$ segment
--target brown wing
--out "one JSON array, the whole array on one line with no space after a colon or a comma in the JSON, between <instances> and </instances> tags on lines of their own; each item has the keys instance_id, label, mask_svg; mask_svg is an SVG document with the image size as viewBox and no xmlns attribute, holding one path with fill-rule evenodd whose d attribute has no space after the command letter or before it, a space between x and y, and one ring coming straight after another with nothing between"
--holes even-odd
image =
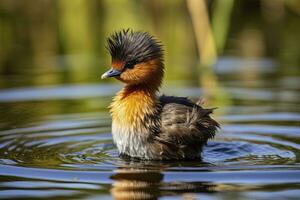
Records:
<instances>
[{"instance_id":1,"label":"brown wing","mask_svg":"<svg viewBox=\"0 0 300 200\"><path fill-rule=\"evenodd\" d=\"M162 143L167 146L166 153L170 153L175 154L181 158L189 158L193 159L199 155L202 146L206 144L208 139L213 138L217 129L219 126L219 124L209 116L213 111L213 109L205 109L186 98L180 97L176 97L162 96L160 99L162 105L161 120L161 130L160 134L156 136L156 140Z\"/></svg>"}]
</instances>

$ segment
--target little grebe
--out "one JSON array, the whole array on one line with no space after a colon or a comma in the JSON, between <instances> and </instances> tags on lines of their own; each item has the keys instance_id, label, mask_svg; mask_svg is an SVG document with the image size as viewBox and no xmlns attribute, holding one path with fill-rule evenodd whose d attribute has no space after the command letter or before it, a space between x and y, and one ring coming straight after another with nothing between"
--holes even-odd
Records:
<instances>
[{"instance_id":1,"label":"little grebe","mask_svg":"<svg viewBox=\"0 0 300 200\"><path fill-rule=\"evenodd\" d=\"M110 106L110 110L112 118L112 131L113 139L121 155L142 159L151 160L188 160L200 158L200 154L202 147L206 144L208 139L213 138L218 127L218 123L209 116L213 110L202 108L198 103L194 103L190 100L183 97L164 96L156 96L161 84L164 73L163 55L162 44L146 32L133 32L129 30L123 30L113 34L107 41L107 48L112 58L112 68L103 74L101 78L113 77L125 83L125 87L115 96Z\"/></svg>"}]
</instances>

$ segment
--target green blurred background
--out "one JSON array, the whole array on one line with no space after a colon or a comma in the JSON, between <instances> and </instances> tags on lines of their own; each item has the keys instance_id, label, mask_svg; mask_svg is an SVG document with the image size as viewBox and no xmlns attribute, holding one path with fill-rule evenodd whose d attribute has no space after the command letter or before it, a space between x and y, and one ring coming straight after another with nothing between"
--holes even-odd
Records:
<instances>
[{"instance_id":1,"label":"green blurred background","mask_svg":"<svg viewBox=\"0 0 300 200\"><path fill-rule=\"evenodd\" d=\"M215 71L216 66L226 69L226 65L218 65L220 58L234 58L256 60L267 58L274 60L280 68L277 73L284 74L299 74L300 52L300 0L216 0L200 1L166 0L72 0L0 0L0 88L40 85L51 85L75 83L100 82L100 74L110 67L110 58L105 48L106 38L114 31L124 28L147 31L159 38L165 46L166 76L167 81L183 81L187 80L198 82L199 76L205 71ZM235 77L244 78L255 75L255 67L250 71L246 65ZM205 52L208 48L204 45L207 38L196 41L200 34L212 36L212 43L208 44L212 50L212 56L209 51L207 56ZM201 62L205 57L209 60L206 64ZM205 67L202 65L213 66L215 68ZM204 52L200 51L203 44Z\"/></svg>"}]
</instances>

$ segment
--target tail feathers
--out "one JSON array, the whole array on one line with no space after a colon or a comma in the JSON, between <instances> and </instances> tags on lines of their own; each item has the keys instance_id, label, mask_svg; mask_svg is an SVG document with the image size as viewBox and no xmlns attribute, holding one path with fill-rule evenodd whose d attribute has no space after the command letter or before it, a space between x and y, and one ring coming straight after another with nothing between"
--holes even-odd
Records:
<instances>
[{"instance_id":1,"label":"tail feathers","mask_svg":"<svg viewBox=\"0 0 300 200\"><path fill-rule=\"evenodd\" d=\"M199 98L197 102L196 101L196 105L200 106L200 107L205 104L205 99L203 98Z\"/></svg>"},{"instance_id":2,"label":"tail feathers","mask_svg":"<svg viewBox=\"0 0 300 200\"><path fill-rule=\"evenodd\" d=\"M214 109L206 109L194 107L191 112L188 112L187 115L186 125L192 130L196 130L198 131L194 131L200 135L198 136L205 137L202 139L206 140L210 139L214 137L217 130L220 126L219 123L210 117L210 114L212 114Z\"/></svg>"}]
</instances>

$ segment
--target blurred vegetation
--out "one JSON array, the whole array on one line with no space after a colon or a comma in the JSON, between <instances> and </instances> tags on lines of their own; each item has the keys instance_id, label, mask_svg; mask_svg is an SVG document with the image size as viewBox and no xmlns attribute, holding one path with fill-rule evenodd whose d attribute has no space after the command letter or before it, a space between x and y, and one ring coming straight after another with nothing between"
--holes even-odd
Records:
<instances>
[{"instance_id":1,"label":"blurred vegetation","mask_svg":"<svg viewBox=\"0 0 300 200\"><path fill-rule=\"evenodd\" d=\"M220 57L238 57L244 59L253 59L270 58L275 60L281 68L278 73L299 73L300 55L300 0L246 0L242 1L226 0L214 0L200 1L205 6L199 11L189 4L198 1L180 0L168 0L164 1L156 0L117 0L113 1L105 0L21 0L0 0L0 88L35 85L50 85L68 83L98 82L100 74L110 66L110 58L105 49L105 38L114 31L124 28L147 31L159 38L165 46L166 52L166 80L194 80L198 83L199 75L204 74L201 79L208 77L208 82L217 80L212 67ZM242 77L253 76L247 68ZM210 75L206 76L205 71L210 71ZM199 84L204 84L201 80Z\"/></svg>"},{"instance_id":2,"label":"blurred vegetation","mask_svg":"<svg viewBox=\"0 0 300 200\"><path fill-rule=\"evenodd\" d=\"M226 112L226 105L240 104L229 96L223 88L223 84L228 80L241 80L245 82L244 87L266 87L266 82L271 81L270 76L300 75L300 0L294 0L183 0L42 0L0 0L0 89L18 87L92 83L104 84L99 76L110 67L110 57L105 49L106 38L113 32L125 28L130 28L149 32L161 40L165 48L166 76L165 87L177 85L186 88L199 87L204 94L207 106L219 107L217 114ZM106 98L98 98L71 100L30 101L25 103L11 102L0 103L0 125L9 128L16 125L21 125L38 119L42 116L58 113L89 112L106 108L110 101L110 97ZM116 81L112 79L104 81ZM254 104L262 103L258 101Z\"/></svg>"}]
</instances>

